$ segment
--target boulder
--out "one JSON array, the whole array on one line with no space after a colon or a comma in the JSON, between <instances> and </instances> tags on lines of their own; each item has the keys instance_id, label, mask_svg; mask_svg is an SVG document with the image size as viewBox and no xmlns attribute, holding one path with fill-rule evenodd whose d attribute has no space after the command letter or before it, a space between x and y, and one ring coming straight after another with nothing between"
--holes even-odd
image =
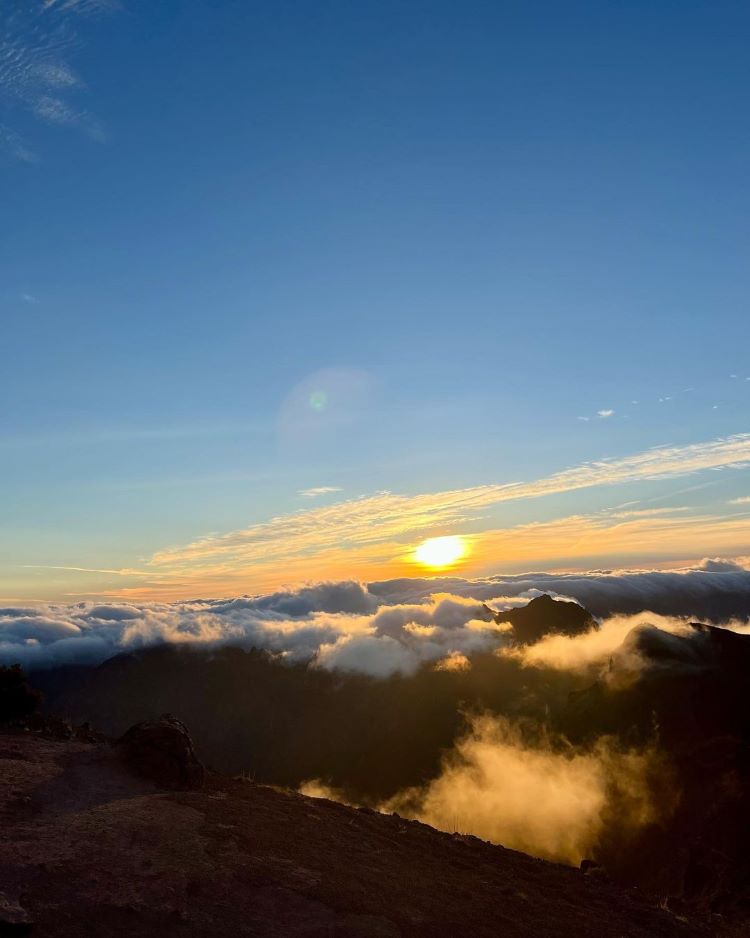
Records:
<instances>
[{"instance_id":1,"label":"boulder","mask_svg":"<svg viewBox=\"0 0 750 938\"><path fill-rule=\"evenodd\" d=\"M164 714L158 720L141 722L131 727L115 744L122 759L133 772L152 781L161 788L173 790L188 790L202 787L206 771L195 753L190 733L182 722L170 714Z\"/></svg>"}]
</instances>

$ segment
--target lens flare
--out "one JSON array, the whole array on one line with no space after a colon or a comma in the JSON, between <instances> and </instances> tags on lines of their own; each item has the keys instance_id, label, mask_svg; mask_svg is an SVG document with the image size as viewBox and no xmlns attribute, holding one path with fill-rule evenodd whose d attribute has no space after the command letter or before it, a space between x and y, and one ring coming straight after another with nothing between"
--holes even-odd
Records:
<instances>
[{"instance_id":1,"label":"lens flare","mask_svg":"<svg viewBox=\"0 0 750 938\"><path fill-rule=\"evenodd\" d=\"M309 394L309 403L311 408L316 411L321 411L325 409L328 400L328 396L326 392L322 390L315 390Z\"/></svg>"},{"instance_id":2,"label":"lens flare","mask_svg":"<svg viewBox=\"0 0 750 938\"><path fill-rule=\"evenodd\" d=\"M467 547L464 537L459 536L445 536L426 539L414 550L414 559L419 563L425 566L435 568L442 568L454 564L466 555Z\"/></svg>"}]
</instances>

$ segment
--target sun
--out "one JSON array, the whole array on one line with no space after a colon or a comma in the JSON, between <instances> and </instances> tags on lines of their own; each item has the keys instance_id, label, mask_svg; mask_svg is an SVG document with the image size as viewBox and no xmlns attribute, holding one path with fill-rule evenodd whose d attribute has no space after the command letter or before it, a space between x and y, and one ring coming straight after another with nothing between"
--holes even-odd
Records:
<instances>
[{"instance_id":1,"label":"sun","mask_svg":"<svg viewBox=\"0 0 750 938\"><path fill-rule=\"evenodd\" d=\"M463 537L459 536L443 536L426 539L414 550L414 557L415 561L425 566L435 568L442 568L452 565L462 558L467 553L467 546Z\"/></svg>"}]
</instances>

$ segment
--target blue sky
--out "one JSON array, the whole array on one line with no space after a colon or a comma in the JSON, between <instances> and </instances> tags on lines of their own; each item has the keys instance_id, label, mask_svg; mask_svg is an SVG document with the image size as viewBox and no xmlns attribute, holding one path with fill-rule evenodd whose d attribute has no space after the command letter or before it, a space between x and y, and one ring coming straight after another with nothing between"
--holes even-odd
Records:
<instances>
[{"instance_id":1,"label":"blue sky","mask_svg":"<svg viewBox=\"0 0 750 938\"><path fill-rule=\"evenodd\" d=\"M748 288L750 8L744 2L581 3L297 2L26 0L0 12L0 312L3 355L0 394L0 597L45 599L135 590L173 596L250 590L289 579L335 575L392 572L415 540L433 533L479 533L627 509L674 508L691 521L662 542L652 519L638 551L630 534L592 543L603 563L688 561L717 551L750 554L750 529L743 530L750 484L740 443L714 464L654 480L618 481L507 502L390 533L360 555L358 538L333 555L313 533L334 524L320 506L353 505L384 490L405 497L544 479L587 462L715 441L746 432L750 387ZM265 564L240 558L196 571L184 565L156 573L152 558L165 550L236 532L301 511L312 512L300 552ZM494 537L473 555L478 569L589 564L596 558L558 548L488 554Z\"/></svg>"}]
</instances>

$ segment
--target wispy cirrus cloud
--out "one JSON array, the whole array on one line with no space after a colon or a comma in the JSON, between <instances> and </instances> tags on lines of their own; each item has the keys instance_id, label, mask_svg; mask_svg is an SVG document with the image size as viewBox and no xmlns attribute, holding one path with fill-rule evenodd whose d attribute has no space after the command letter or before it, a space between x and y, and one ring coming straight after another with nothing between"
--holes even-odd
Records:
<instances>
[{"instance_id":1,"label":"wispy cirrus cloud","mask_svg":"<svg viewBox=\"0 0 750 938\"><path fill-rule=\"evenodd\" d=\"M733 505L743 505L750 504L750 496L744 496L736 498L729 501L728 504Z\"/></svg>"},{"instance_id":2,"label":"wispy cirrus cloud","mask_svg":"<svg viewBox=\"0 0 750 938\"><path fill-rule=\"evenodd\" d=\"M51 564L25 564L21 566L26 569L33 569L56 570L69 572L88 573L99 573L120 576L147 576L148 572L144 570L133 569L129 568L97 568Z\"/></svg>"},{"instance_id":3,"label":"wispy cirrus cloud","mask_svg":"<svg viewBox=\"0 0 750 938\"><path fill-rule=\"evenodd\" d=\"M679 447L661 447L630 456L587 463L534 481L502 483L413 495L384 492L281 515L225 534L213 535L155 552L140 568L146 577L132 575L132 585L112 592L145 596L225 595L234 590L263 588L325 576L400 576L414 571L409 556L416 539L446 530L459 531L470 521L476 527L481 511L507 501L538 498L593 487L677 477L697 472L750 464L750 433ZM685 543L696 544L696 552L742 552L750 536L750 526L744 517L688 516L687 512L642 509L637 512L602 513L592 516L569 516L552 522L486 530L470 535L475 547L465 569L539 562L545 560L644 553L644 544L653 544L652 554L678 550L683 557Z\"/></svg>"},{"instance_id":4,"label":"wispy cirrus cloud","mask_svg":"<svg viewBox=\"0 0 750 938\"><path fill-rule=\"evenodd\" d=\"M39 161L38 155L29 147L20 134L5 125L0 124L0 154L5 153L13 159L23 163L33 164Z\"/></svg>"},{"instance_id":5,"label":"wispy cirrus cloud","mask_svg":"<svg viewBox=\"0 0 750 938\"><path fill-rule=\"evenodd\" d=\"M121 4L116 0L44 0L43 5L45 9L54 9L88 15L117 10L121 8Z\"/></svg>"},{"instance_id":6,"label":"wispy cirrus cloud","mask_svg":"<svg viewBox=\"0 0 750 938\"><path fill-rule=\"evenodd\" d=\"M730 467L750 462L750 433L693 445L655 448L629 457L589 462L535 481L493 484L408 496L387 492L282 516L222 535L202 538L186 545L157 552L150 561L155 566L172 566L255 562L271 556L283 556L316 549L371 544L402 537L430 528L459 524L475 516L478 510L506 501L534 498L592 487L684 475L695 471Z\"/></svg>"},{"instance_id":7,"label":"wispy cirrus cloud","mask_svg":"<svg viewBox=\"0 0 750 938\"><path fill-rule=\"evenodd\" d=\"M616 510L610 513L609 517L620 519L626 519L642 517L652 517L667 514L690 511L690 506L681 506L678 507L646 508L642 509Z\"/></svg>"},{"instance_id":8,"label":"wispy cirrus cloud","mask_svg":"<svg viewBox=\"0 0 750 938\"><path fill-rule=\"evenodd\" d=\"M476 536L476 555L487 558L481 566L487 571L492 564L520 566L536 565L573 566L582 561L595 563L599 560L626 557L651 558L668 557L674 560L692 560L705 547L708 552L736 556L745 550L750 536L750 519L707 514L685 516L655 513L644 515L634 513L626 517L621 514L574 515L550 521L520 525L510 528L486 531Z\"/></svg>"},{"instance_id":9,"label":"wispy cirrus cloud","mask_svg":"<svg viewBox=\"0 0 750 938\"><path fill-rule=\"evenodd\" d=\"M26 163L38 162L38 155L13 126L18 115L23 112L48 125L77 128L95 140L104 140L104 132L99 120L80 104L80 96L87 86L70 62L82 43L74 21L82 16L116 10L120 5L113 0L34 0L34 2L7 4L0 8L0 149L13 158Z\"/></svg>"},{"instance_id":10,"label":"wispy cirrus cloud","mask_svg":"<svg viewBox=\"0 0 750 938\"><path fill-rule=\"evenodd\" d=\"M165 441L196 438L246 435L257 430L257 424L241 421L231 421L223 422L214 421L202 423L141 426L103 426L79 429L61 428L41 433L0 436L0 449L73 448L84 445L109 443L118 444L129 444L134 442ZM22 294L21 298L31 306L41 302L32 294Z\"/></svg>"},{"instance_id":11,"label":"wispy cirrus cloud","mask_svg":"<svg viewBox=\"0 0 750 938\"><path fill-rule=\"evenodd\" d=\"M303 509L222 534L211 535L156 551L149 558L118 571L72 570L77 595L131 596L176 599L199 595L222 595L272 588L322 578L396 577L415 574L412 552L417 540L433 534L465 531L471 523L471 550L460 568L467 572L519 569L519 565L550 565L558 568L578 562L618 562L617 557L691 560L706 554L744 555L750 542L750 522L745 515L692 514L686 507L658 508L620 506L612 510L502 528L482 520L482 512L503 502L535 499L589 488L676 478L703 471L750 465L750 433L691 445L654 448L631 456L590 462L529 482L508 482L411 495L383 492ZM695 551L689 557L686 545Z\"/></svg>"}]
</instances>

